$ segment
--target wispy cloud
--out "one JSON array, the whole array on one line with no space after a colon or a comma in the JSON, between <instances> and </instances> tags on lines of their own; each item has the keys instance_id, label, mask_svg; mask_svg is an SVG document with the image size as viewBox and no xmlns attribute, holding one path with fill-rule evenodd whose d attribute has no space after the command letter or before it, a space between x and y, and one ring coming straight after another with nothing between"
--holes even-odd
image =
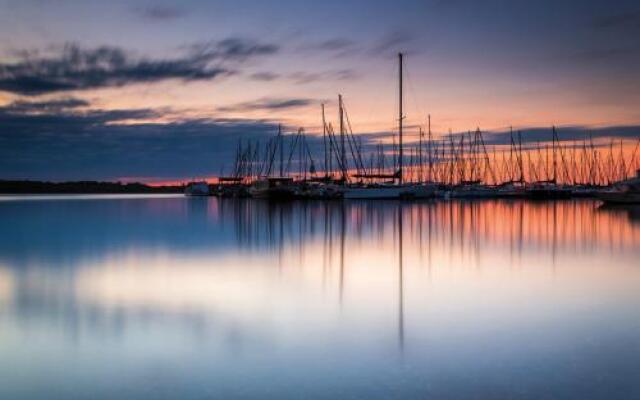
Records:
<instances>
[{"instance_id":1,"label":"wispy cloud","mask_svg":"<svg viewBox=\"0 0 640 400\"><path fill-rule=\"evenodd\" d=\"M252 80L261 81L272 81L277 79L281 76L279 74L270 72L258 72L251 74L250 77Z\"/></svg>"},{"instance_id":2,"label":"wispy cloud","mask_svg":"<svg viewBox=\"0 0 640 400\"><path fill-rule=\"evenodd\" d=\"M560 141L588 141L592 138L595 140L605 138L610 139L614 138L623 139L629 139L640 138L640 126L612 126L595 128L579 126L565 126L557 128L558 137ZM522 143L534 144L539 142L543 143L552 141L552 129L549 127L529 127L520 129ZM492 131L485 134L485 143L493 145L509 144L511 139L511 135L509 131ZM517 138L517 133L514 133L515 137Z\"/></svg>"},{"instance_id":3,"label":"wispy cloud","mask_svg":"<svg viewBox=\"0 0 640 400\"><path fill-rule=\"evenodd\" d=\"M341 37L334 37L323 40L307 42L298 46L295 50L304 53L317 53L327 55L331 57L339 57L359 54L362 50L362 46L349 38Z\"/></svg>"},{"instance_id":4,"label":"wispy cloud","mask_svg":"<svg viewBox=\"0 0 640 400\"><path fill-rule=\"evenodd\" d=\"M333 57L343 57L356 56L375 57L392 55L400 51L409 51L411 46L415 40L415 35L410 31L406 29L397 29L388 31L366 42L356 41L347 37L331 37L323 40L309 41L299 45L293 50L297 52L312 53Z\"/></svg>"},{"instance_id":5,"label":"wispy cloud","mask_svg":"<svg viewBox=\"0 0 640 400\"><path fill-rule=\"evenodd\" d=\"M640 9L636 10L632 10L611 15L602 16L598 17L593 20L593 26L598 29L618 29L620 28L627 29L625 28L640 29Z\"/></svg>"},{"instance_id":6,"label":"wispy cloud","mask_svg":"<svg viewBox=\"0 0 640 400\"><path fill-rule=\"evenodd\" d=\"M146 19L153 20L163 21L181 18L186 14L186 10L182 8L173 6L161 5L155 5L136 9L139 15Z\"/></svg>"},{"instance_id":7,"label":"wispy cloud","mask_svg":"<svg viewBox=\"0 0 640 400\"><path fill-rule=\"evenodd\" d=\"M257 72L249 75L249 78L256 81L268 82L278 80L290 82L297 85L301 85L324 81L337 81L358 79L361 76L352 69L340 69L338 70L331 70L318 72L298 71L287 74L283 74L266 71Z\"/></svg>"},{"instance_id":8,"label":"wispy cloud","mask_svg":"<svg viewBox=\"0 0 640 400\"><path fill-rule=\"evenodd\" d=\"M89 106L91 104L84 100L76 98L62 98L43 101L27 101L19 100L11 103L4 107L0 107L0 111L25 113L32 112L61 112L65 110Z\"/></svg>"},{"instance_id":9,"label":"wispy cloud","mask_svg":"<svg viewBox=\"0 0 640 400\"><path fill-rule=\"evenodd\" d=\"M321 81L332 80L336 81L357 79L358 75L356 72L350 69L343 69L339 70L335 70L319 72L304 72L300 71L291 74L286 77L296 84L306 84Z\"/></svg>"},{"instance_id":10,"label":"wispy cloud","mask_svg":"<svg viewBox=\"0 0 640 400\"><path fill-rule=\"evenodd\" d=\"M120 121L143 120L158 117L159 111L145 108L141 109L109 110L103 110L97 109L80 111L76 109L86 104L81 100L73 99L63 100L44 102L15 102L0 108L0 121L2 134L11 135L15 138L23 134L40 132L45 133L62 134L75 132L76 128L86 128L92 126L106 125Z\"/></svg>"},{"instance_id":11,"label":"wispy cloud","mask_svg":"<svg viewBox=\"0 0 640 400\"><path fill-rule=\"evenodd\" d=\"M607 47L594 48L577 52L572 55L579 61L591 61L608 60L617 59L624 57L636 55L640 52L640 48L614 46L616 47L605 48Z\"/></svg>"},{"instance_id":12,"label":"wispy cloud","mask_svg":"<svg viewBox=\"0 0 640 400\"><path fill-rule=\"evenodd\" d=\"M305 98L291 98L287 99L269 98L263 98L254 101L244 102L233 105L219 107L217 110L221 112L241 112L267 110L276 110L298 108L305 107L317 103L316 100Z\"/></svg>"},{"instance_id":13,"label":"wispy cloud","mask_svg":"<svg viewBox=\"0 0 640 400\"><path fill-rule=\"evenodd\" d=\"M369 55L382 55L384 56L397 53L399 51L408 51L407 47L414 41L415 37L409 31L403 30L389 32L375 41L368 51Z\"/></svg>"},{"instance_id":14,"label":"wispy cloud","mask_svg":"<svg viewBox=\"0 0 640 400\"><path fill-rule=\"evenodd\" d=\"M155 82L170 79L178 79L186 81L210 80L237 72L233 63L243 62L251 58L273 54L278 51L278 46L240 38L229 38L222 40L196 44L187 47L185 56L163 60L134 57L130 52L118 47L104 46L92 49L85 49L76 44L67 44L52 54L31 57L29 53L24 53L18 62L0 64L0 90L23 95L38 95L47 93L108 87L117 87L135 83Z\"/></svg>"},{"instance_id":15,"label":"wispy cloud","mask_svg":"<svg viewBox=\"0 0 640 400\"><path fill-rule=\"evenodd\" d=\"M334 51L339 50L343 50L354 47L355 43L350 39L342 37L338 37L334 38L331 38L310 46L312 48L322 50Z\"/></svg>"},{"instance_id":16,"label":"wispy cloud","mask_svg":"<svg viewBox=\"0 0 640 400\"><path fill-rule=\"evenodd\" d=\"M279 51L279 46L271 43L265 43L249 39L236 37L233 37L220 40L201 42L185 46L193 58L205 61L223 61L240 62L245 61L250 58L275 54Z\"/></svg>"}]
</instances>

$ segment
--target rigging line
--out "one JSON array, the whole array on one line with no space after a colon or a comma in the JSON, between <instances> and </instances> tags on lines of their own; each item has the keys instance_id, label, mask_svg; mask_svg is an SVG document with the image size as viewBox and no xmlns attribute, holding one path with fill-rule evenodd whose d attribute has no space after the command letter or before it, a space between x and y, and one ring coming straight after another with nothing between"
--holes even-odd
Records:
<instances>
[{"instance_id":1,"label":"rigging line","mask_svg":"<svg viewBox=\"0 0 640 400\"><path fill-rule=\"evenodd\" d=\"M315 163L312 156L308 143L308 142L305 137L303 141L304 148L305 148L311 164L314 168L315 170ZM315 172L314 173L315 175Z\"/></svg>"},{"instance_id":2,"label":"rigging line","mask_svg":"<svg viewBox=\"0 0 640 400\"><path fill-rule=\"evenodd\" d=\"M422 102L418 100L418 96L416 94L416 90L412 80L410 71L407 65L409 63L404 63L403 67L406 81L407 85L409 88L409 93L413 100L415 109L417 111L417 115L427 115L428 113L426 107L422 107ZM421 123L417 125L422 126Z\"/></svg>"},{"instance_id":3,"label":"rigging line","mask_svg":"<svg viewBox=\"0 0 640 400\"><path fill-rule=\"evenodd\" d=\"M494 183L497 183L496 176L494 171L491 165L482 134L480 130L478 128L478 130L480 141L484 151L486 164L486 168L488 168Z\"/></svg>"},{"instance_id":4,"label":"rigging line","mask_svg":"<svg viewBox=\"0 0 640 400\"><path fill-rule=\"evenodd\" d=\"M354 150L355 145L353 137L353 135L346 132L346 136L350 151L356 165L356 169L359 174L361 171L361 166L362 162L359 158L357 154L357 148Z\"/></svg>"},{"instance_id":5,"label":"rigging line","mask_svg":"<svg viewBox=\"0 0 640 400\"><path fill-rule=\"evenodd\" d=\"M356 161L357 167L359 169L365 170L365 168L361 156L360 152L357 146L356 147L355 139L348 114L348 113L344 105L344 100L343 103L343 112L346 119L348 131L348 135L347 136L352 155ZM354 145L356 148L356 152L354 155ZM352 144L353 141L353 146Z\"/></svg>"},{"instance_id":6,"label":"rigging line","mask_svg":"<svg viewBox=\"0 0 640 400\"><path fill-rule=\"evenodd\" d=\"M276 136L272 140L272 152L270 158L269 164L269 168L266 176L271 176L272 169L274 169L276 153L280 149L280 156L279 165L280 169L279 174L284 176L283 165L283 160L282 156L283 152L284 140L282 129L282 125L278 123L278 132Z\"/></svg>"},{"instance_id":7,"label":"rigging line","mask_svg":"<svg viewBox=\"0 0 640 400\"><path fill-rule=\"evenodd\" d=\"M329 124L329 128L330 138L334 155L340 171L342 170L342 157L340 157L340 147L338 144L338 140L331 124Z\"/></svg>"},{"instance_id":8,"label":"rigging line","mask_svg":"<svg viewBox=\"0 0 640 400\"><path fill-rule=\"evenodd\" d=\"M638 148L640 145L640 138L639 138L634 149L633 154L632 152L632 157L628 166L630 169L629 173L630 175L633 173L632 169L635 168L635 162Z\"/></svg>"},{"instance_id":9,"label":"rigging line","mask_svg":"<svg viewBox=\"0 0 640 400\"><path fill-rule=\"evenodd\" d=\"M569 178L569 174L564 155L563 149L563 145L561 145L558 135L554 127L554 132L557 144L559 151L563 169L565 176L566 181L570 181Z\"/></svg>"},{"instance_id":10,"label":"rigging line","mask_svg":"<svg viewBox=\"0 0 640 400\"><path fill-rule=\"evenodd\" d=\"M291 161L298 142L300 135L300 129L299 129L294 139L294 143L291 145L290 152L287 163L285 171L288 174L290 170L291 165Z\"/></svg>"},{"instance_id":11,"label":"rigging line","mask_svg":"<svg viewBox=\"0 0 640 400\"><path fill-rule=\"evenodd\" d=\"M265 157L264 166L266 169L266 176L270 175L273 163L273 157L276 153L274 151L272 155L273 142L273 138L271 138L268 142L267 146L265 150ZM263 171L264 172L262 168L261 170L261 175Z\"/></svg>"},{"instance_id":12,"label":"rigging line","mask_svg":"<svg viewBox=\"0 0 640 400\"><path fill-rule=\"evenodd\" d=\"M269 163L269 167L267 172L267 176L270 176L272 172L273 167L275 163L275 159L276 151L278 150L279 146L283 146L282 136L280 132L275 138L272 138L271 143L271 154Z\"/></svg>"},{"instance_id":13,"label":"rigging line","mask_svg":"<svg viewBox=\"0 0 640 400\"><path fill-rule=\"evenodd\" d=\"M342 170L342 162L341 157L338 156L339 152L339 148L332 125L329 123L327 126L327 131L330 143L330 147L332 150L332 154L334 154L335 152L336 157L335 158L337 162L339 170Z\"/></svg>"}]
</instances>

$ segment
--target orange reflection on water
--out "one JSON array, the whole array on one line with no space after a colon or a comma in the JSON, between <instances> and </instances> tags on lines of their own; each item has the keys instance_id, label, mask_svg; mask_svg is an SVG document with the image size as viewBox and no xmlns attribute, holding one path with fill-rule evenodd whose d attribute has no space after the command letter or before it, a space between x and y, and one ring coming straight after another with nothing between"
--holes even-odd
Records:
<instances>
[{"instance_id":1,"label":"orange reflection on water","mask_svg":"<svg viewBox=\"0 0 640 400\"><path fill-rule=\"evenodd\" d=\"M294 346L305 345L310 337L322 344L339 340L356 347L365 336L375 350L389 344L395 349L416 349L430 340L447 341L451 334L491 339L484 327L495 325L520 333L539 325L562 326L567 318L596 309L605 317L618 305L636 301L640 272L634 265L640 246L640 229L635 208L602 209L592 200L535 203L527 201L297 202L283 203L238 199L215 199L158 198L52 203L38 215L33 201L12 209L27 218L49 222L57 211L72 225L72 234L59 237L55 247L65 249L62 257L48 245L55 238L37 232L50 225L31 224L26 251L14 253L5 246L0 275L0 307L16 318L40 318L51 325L47 334L58 328L61 334L95 336L107 331L117 335L142 329L150 336L159 335L169 326L210 341L225 341L228 335L239 335L250 341L258 337L270 346L286 341ZM87 221L93 222L84 233L87 241L78 241L77 234ZM18 339L26 337L15 323Z\"/></svg>"}]
</instances>

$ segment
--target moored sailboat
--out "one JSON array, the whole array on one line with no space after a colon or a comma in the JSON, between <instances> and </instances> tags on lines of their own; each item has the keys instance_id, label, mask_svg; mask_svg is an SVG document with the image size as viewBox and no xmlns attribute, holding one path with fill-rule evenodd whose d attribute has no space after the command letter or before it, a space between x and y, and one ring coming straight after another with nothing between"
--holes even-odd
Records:
<instances>
[{"instance_id":1,"label":"moored sailboat","mask_svg":"<svg viewBox=\"0 0 640 400\"><path fill-rule=\"evenodd\" d=\"M287 177L269 177L255 181L249 188L249 194L254 198L264 198L284 200L285 199L293 199L296 195L296 186L294 185L293 178Z\"/></svg>"},{"instance_id":2,"label":"moored sailboat","mask_svg":"<svg viewBox=\"0 0 640 400\"><path fill-rule=\"evenodd\" d=\"M608 204L640 204L640 169L636 173L636 177L614 184L610 189L601 191L597 195L598 198Z\"/></svg>"},{"instance_id":3,"label":"moored sailboat","mask_svg":"<svg viewBox=\"0 0 640 400\"><path fill-rule=\"evenodd\" d=\"M209 196L211 193L209 185L206 181L195 181L189 183L186 185L184 194L189 197L198 196Z\"/></svg>"}]
</instances>

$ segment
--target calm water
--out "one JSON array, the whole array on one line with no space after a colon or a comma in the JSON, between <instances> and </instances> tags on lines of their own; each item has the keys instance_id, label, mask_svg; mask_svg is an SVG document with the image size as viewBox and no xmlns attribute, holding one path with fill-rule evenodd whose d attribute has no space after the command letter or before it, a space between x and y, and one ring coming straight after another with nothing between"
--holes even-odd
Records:
<instances>
[{"instance_id":1,"label":"calm water","mask_svg":"<svg viewBox=\"0 0 640 400\"><path fill-rule=\"evenodd\" d=\"M55 197L44 198L0 198L0 399L128 399L285 398L586 399L640 399L640 210L627 208L601 209L592 200L543 203L494 201L472 202L355 202L270 204L266 202L168 197Z\"/></svg>"}]
</instances>

